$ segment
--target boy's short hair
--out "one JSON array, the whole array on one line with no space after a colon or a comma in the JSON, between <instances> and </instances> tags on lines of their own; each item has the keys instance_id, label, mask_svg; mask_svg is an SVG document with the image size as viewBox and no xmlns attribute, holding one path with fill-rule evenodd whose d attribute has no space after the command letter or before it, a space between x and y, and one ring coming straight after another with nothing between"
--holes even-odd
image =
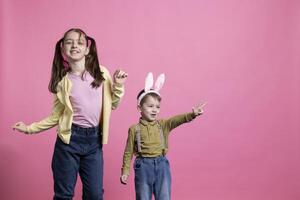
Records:
<instances>
[{"instance_id":1,"label":"boy's short hair","mask_svg":"<svg viewBox=\"0 0 300 200\"><path fill-rule=\"evenodd\" d=\"M161 96L156 93L152 92L151 92L147 94L141 99L140 104L141 106L143 104L148 96L151 96L156 99L160 102L161 100ZM146 91L144 89L140 91L137 97L138 100L139 98L139 97Z\"/></svg>"}]
</instances>

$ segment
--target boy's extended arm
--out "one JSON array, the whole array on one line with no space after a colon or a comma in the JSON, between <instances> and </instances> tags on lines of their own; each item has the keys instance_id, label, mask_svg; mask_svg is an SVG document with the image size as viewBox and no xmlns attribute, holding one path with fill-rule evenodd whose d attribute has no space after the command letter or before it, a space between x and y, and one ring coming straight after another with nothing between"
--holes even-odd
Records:
<instances>
[{"instance_id":1,"label":"boy's extended arm","mask_svg":"<svg viewBox=\"0 0 300 200\"><path fill-rule=\"evenodd\" d=\"M203 114L203 108L207 103L208 102L204 102L197 106L193 107L192 112L179 115L177 115L166 120L162 120L162 122L164 126L165 129L169 131L168 132L180 125L184 123L192 121L195 118Z\"/></svg>"},{"instance_id":2,"label":"boy's extended arm","mask_svg":"<svg viewBox=\"0 0 300 200\"><path fill-rule=\"evenodd\" d=\"M174 116L166 120L162 120L162 122L161 122L164 128L168 130L168 132L175 128L184 123L190 122L191 121L196 117L193 112L189 113L186 113Z\"/></svg>"}]
</instances>

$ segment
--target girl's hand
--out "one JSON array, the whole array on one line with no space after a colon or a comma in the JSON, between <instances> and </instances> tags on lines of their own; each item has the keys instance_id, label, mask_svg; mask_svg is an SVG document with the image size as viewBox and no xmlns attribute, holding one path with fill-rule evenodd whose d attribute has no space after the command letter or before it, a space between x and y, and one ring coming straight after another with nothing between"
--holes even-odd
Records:
<instances>
[{"instance_id":1,"label":"girl's hand","mask_svg":"<svg viewBox=\"0 0 300 200\"><path fill-rule=\"evenodd\" d=\"M120 178L121 183L125 185L127 184L127 181L128 175L122 175Z\"/></svg>"},{"instance_id":2,"label":"girl's hand","mask_svg":"<svg viewBox=\"0 0 300 200\"><path fill-rule=\"evenodd\" d=\"M198 106L194 107L193 107L192 111L193 109L193 113L195 117L199 116L199 115L203 114L204 111L203 108L207 103L208 102L203 102L205 103L200 103Z\"/></svg>"},{"instance_id":3,"label":"girl's hand","mask_svg":"<svg viewBox=\"0 0 300 200\"><path fill-rule=\"evenodd\" d=\"M13 130L16 130L20 132L27 133L28 133L27 130L27 126L22 122L18 122L13 126Z\"/></svg>"},{"instance_id":4,"label":"girl's hand","mask_svg":"<svg viewBox=\"0 0 300 200\"><path fill-rule=\"evenodd\" d=\"M123 71L119 69L120 70L116 70L113 76L114 80L114 84L115 83L122 85L124 84L128 75L128 74Z\"/></svg>"}]
</instances>

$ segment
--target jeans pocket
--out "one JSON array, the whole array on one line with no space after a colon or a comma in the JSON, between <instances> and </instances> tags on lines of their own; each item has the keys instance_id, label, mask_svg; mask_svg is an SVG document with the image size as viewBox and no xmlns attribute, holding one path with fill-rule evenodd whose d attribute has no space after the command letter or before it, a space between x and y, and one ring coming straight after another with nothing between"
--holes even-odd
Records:
<instances>
[{"instance_id":1,"label":"jeans pocket","mask_svg":"<svg viewBox=\"0 0 300 200\"><path fill-rule=\"evenodd\" d=\"M142 159L136 158L134 164L134 169L136 170L140 168L142 163Z\"/></svg>"},{"instance_id":2,"label":"jeans pocket","mask_svg":"<svg viewBox=\"0 0 300 200\"><path fill-rule=\"evenodd\" d=\"M58 135L56 139L55 145L56 149L58 147L61 147L66 145L61 139Z\"/></svg>"},{"instance_id":3,"label":"jeans pocket","mask_svg":"<svg viewBox=\"0 0 300 200\"><path fill-rule=\"evenodd\" d=\"M165 159L166 165L170 167L170 164L168 159Z\"/></svg>"}]
</instances>

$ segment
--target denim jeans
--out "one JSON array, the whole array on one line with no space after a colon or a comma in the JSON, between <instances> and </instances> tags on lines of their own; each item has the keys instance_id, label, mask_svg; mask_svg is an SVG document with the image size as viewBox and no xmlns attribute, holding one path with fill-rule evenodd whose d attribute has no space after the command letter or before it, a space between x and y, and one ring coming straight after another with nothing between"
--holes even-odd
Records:
<instances>
[{"instance_id":1,"label":"denim jeans","mask_svg":"<svg viewBox=\"0 0 300 200\"><path fill-rule=\"evenodd\" d=\"M160 156L153 158L137 157L134 162L135 180L136 200L151 200L154 193L155 200L170 200L171 196L171 178L170 167L169 162L165 156Z\"/></svg>"},{"instance_id":2,"label":"denim jeans","mask_svg":"<svg viewBox=\"0 0 300 200\"><path fill-rule=\"evenodd\" d=\"M52 162L52 167L54 182L54 200L71 200L74 195L74 190L76 183L78 174L79 172L83 187L83 194L82 199L87 200L103 200L103 155L99 127L83 128L73 124L72 127L72 133L70 141L70 144L64 144L58 136L56 140Z\"/></svg>"}]
</instances>

